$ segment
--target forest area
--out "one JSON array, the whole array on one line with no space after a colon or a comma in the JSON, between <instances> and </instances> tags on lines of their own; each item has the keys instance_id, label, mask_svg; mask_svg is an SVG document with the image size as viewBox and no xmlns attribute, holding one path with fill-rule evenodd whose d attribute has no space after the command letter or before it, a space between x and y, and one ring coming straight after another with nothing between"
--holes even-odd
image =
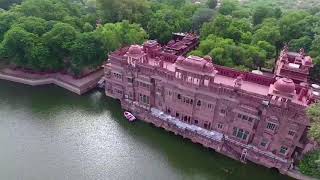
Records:
<instances>
[{"instance_id":1,"label":"forest area","mask_svg":"<svg viewBox=\"0 0 320 180\"><path fill-rule=\"evenodd\" d=\"M0 59L20 67L37 71L67 71L76 75L87 69L97 68L105 59L108 53L122 46L137 43L141 43L147 39L155 39L162 43L168 42L171 38L173 32L195 32L200 34L201 40L199 48L190 54L201 56L210 55L217 64L235 68L246 71L262 68L272 69L275 59L283 46L287 43L292 51L298 51L301 47L312 56L316 65L312 74L313 79L317 80L320 73L320 20L319 7L310 0L309 4L302 7L292 6L300 1L276 0L265 1L259 0L242 1L230 0L223 0L220 7L216 8L217 0L202 1L198 4L188 0L9 0L0 0L0 43ZM286 6L290 2L291 10Z\"/></svg>"},{"instance_id":2,"label":"forest area","mask_svg":"<svg viewBox=\"0 0 320 180\"><path fill-rule=\"evenodd\" d=\"M199 48L189 54L201 56L210 55L213 59L214 63L246 71L263 68L272 69L275 61L284 45L288 45L291 51L298 51L301 47L312 57L315 65L311 75L313 81L319 82L320 72L320 1L313 0L222 0L217 8L217 0L204 0L199 3L189 0L0 0L0 64L5 64L38 72L51 72L62 71L70 73L76 76L81 75L84 71L97 68L106 60L109 53L123 46L142 43L148 39L155 39L162 44L166 43L171 39L174 32L195 32L200 34L201 40ZM320 152L311 154L301 164L301 171L309 175L320 177ZM319 125L320 105L316 105L309 109L309 117L315 120L311 130L311 136L320 141Z\"/></svg>"}]
</instances>

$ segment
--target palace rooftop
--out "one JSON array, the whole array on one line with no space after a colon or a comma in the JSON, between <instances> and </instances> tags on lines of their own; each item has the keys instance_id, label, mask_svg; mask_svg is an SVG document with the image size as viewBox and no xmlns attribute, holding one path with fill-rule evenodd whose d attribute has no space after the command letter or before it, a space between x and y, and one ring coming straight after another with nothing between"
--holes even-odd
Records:
<instances>
[{"instance_id":1,"label":"palace rooftop","mask_svg":"<svg viewBox=\"0 0 320 180\"><path fill-rule=\"evenodd\" d=\"M300 53L290 52L286 48L282 51L276 65L275 72L273 75L261 73L260 71L244 72L214 64L214 60L207 56L203 58L195 56L184 57L183 55L195 48L199 42L199 37L193 34L177 34L175 39L169 42L166 46L162 46L154 40L150 40L141 45L134 45L120 49L110 54L111 64L116 60L121 60L117 63L131 64L136 68L140 67L151 68L151 69L169 73L176 78L187 82L193 86L209 86L209 81L200 82L200 76L210 77L214 84L242 90L251 93L269 97L274 101L281 101L285 102L289 101L301 105L306 106L319 99L319 89L313 88L308 82L309 69L313 67L312 58L306 55L302 49ZM181 75L182 71L190 75Z\"/></svg>"}]
</instances>

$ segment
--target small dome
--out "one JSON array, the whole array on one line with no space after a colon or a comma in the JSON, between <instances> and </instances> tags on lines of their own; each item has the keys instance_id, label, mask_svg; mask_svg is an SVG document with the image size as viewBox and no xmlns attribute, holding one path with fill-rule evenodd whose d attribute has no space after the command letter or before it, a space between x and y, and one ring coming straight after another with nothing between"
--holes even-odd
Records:
<instances>
[{"instance_id":1,"label":"small dome","mask_svg":"<svg viewBox=\"0 0 320 180\"><path fill-rule=\"evenodd\" d=\"M168 46L169 44L169 46L174 44L175 42L175 40L170 40L167 44Z\"/></svg>"},{"instance_id":2,"label":"small dome","mask_svg":"<svg viewBox=\"0 0 320 180\"><path fill-rule=\"evenodd\" d=\"M212 58L208 55L207 55L202 58L208 61L208 62L212 62Z\"/></svg>"},{"instance_id":3,"label":"small dome","mask_svg":"<svg viewBox=\"0 0 320 180\"><path fill-rule=\"evenodd\" d=\"M308 57L305 57L305 65L312 65L313 64L312 59L310 56L306 56Z\"/></svg>"},{"instance_id":4,"label":"small dome","mask_svg":"<svg viewBox=\"0 0 320 180\"><path fill-rule=\"evenodd\" d=\"M209 72L211 72L215 69L212 63L211 62L207 62L205 65L204 71Z\"/></svg>"},{"instance_id":5,"label":"small dome","mask_svg":"<svg viewBox=\"0 0 320 180\"><path fill-rule=\"evenodd\" d=\"M183 56L179 56L176 61L179 63L183 61L185 58Z\"/></svg>"},{"instance_id":6,"label":"small dome","mask_svg":"<svg viewBox=\"0 0 320 180\"><path fill-rule=\"evenodd\" d=\"M128 51L130 55L131 54L140 54L144 51L142 51L142 47L138 45L131 45Z\"/></svg>"},{"instance_id":7,"label":"small dome","mask_svg":"<svg viewBox=\"0 0 320 180\"><path fill-rule=\"evenodd\" d=\"M281 78L277 80L274 84L274 88L279 91L281 92L290 94L294 92L295 90L295 85L293 81L293 80L286 78Z\"/></svg>"}]
</instances>

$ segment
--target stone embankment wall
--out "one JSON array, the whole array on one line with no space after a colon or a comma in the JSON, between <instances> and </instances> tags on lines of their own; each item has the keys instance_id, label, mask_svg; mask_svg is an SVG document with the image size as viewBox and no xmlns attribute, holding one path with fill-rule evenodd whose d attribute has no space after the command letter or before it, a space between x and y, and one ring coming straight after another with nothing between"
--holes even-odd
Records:
<instances>
[{"instance_id":1,"label":"stone embankment wall","mask_svg":"<svg viewBox=\"0 0 320 180\"><path fill-rule=\"evenodd\" d=\"M174 133L174 134L190 140L194 143L198 143L205 147L213 150L235 160L240 161L241 157L241 153L235 150L239 145L226 137L224 141L213 140L205 137L193 132L189 131L183 130L173 124L171 124L155 117L146 109L134 107L134 109L131 104L121 100L121 105L123 109L134 112L135 116L139 119L151 124L166 131ZM265 162L258 160L260 159L251 158L248 156L247 160L251 161L255 163L271 168L273 167L278 169L280 173L284 174L296 179L303 180L316 180L316 179L306 176L297 171L293 169L289 169L289 163L285 163L281 165L281 163L274 161L274 158L268 157L270 161ZM254 153L253 157L262 156L257 153L252 151L253 150L248 150L248 153ZM288 168L283 168L285 166Z\"/></svg>"},{"instance_id":2,"label":"stone embankment wall","mask_svg":"<svg viewBox=\"0 0 320 180\"><path fill-rule=\"evenodd\" d=\"M104 73L102 68L82 78L78 79L73 78L72 76L60 73L44 74L30 74L16 70L6 69L4 69L0 71L0 79L18 83L34 86L46 85L53 84L66 89L79 95L83 94L89 91L97 86L98 81L102 78Z\"/></svg>"}]
</instances>

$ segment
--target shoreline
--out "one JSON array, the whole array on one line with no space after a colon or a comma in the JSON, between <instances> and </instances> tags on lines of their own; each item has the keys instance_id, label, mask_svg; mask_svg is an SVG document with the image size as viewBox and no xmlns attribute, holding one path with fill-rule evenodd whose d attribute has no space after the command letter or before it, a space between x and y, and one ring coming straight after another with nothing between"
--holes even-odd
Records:
<instances>
[{"instance_id":1,"label":"shoreline","mask_svg":"<svg viewBox=\"0 0 320 180\"><path fill-rule=\"evenodd\" d=\"M24 72L20 70L14 70L7 68L0 70L0 79L3 80L34 86L48 85L53 84L79 95L81 95L93 89L97 86L98 81L103 77L104 73L103 68L97 70L79 79L76 79L70 75L59 73L49 73L45 74L29 73Z\"/></svg>"}]
</instances>

